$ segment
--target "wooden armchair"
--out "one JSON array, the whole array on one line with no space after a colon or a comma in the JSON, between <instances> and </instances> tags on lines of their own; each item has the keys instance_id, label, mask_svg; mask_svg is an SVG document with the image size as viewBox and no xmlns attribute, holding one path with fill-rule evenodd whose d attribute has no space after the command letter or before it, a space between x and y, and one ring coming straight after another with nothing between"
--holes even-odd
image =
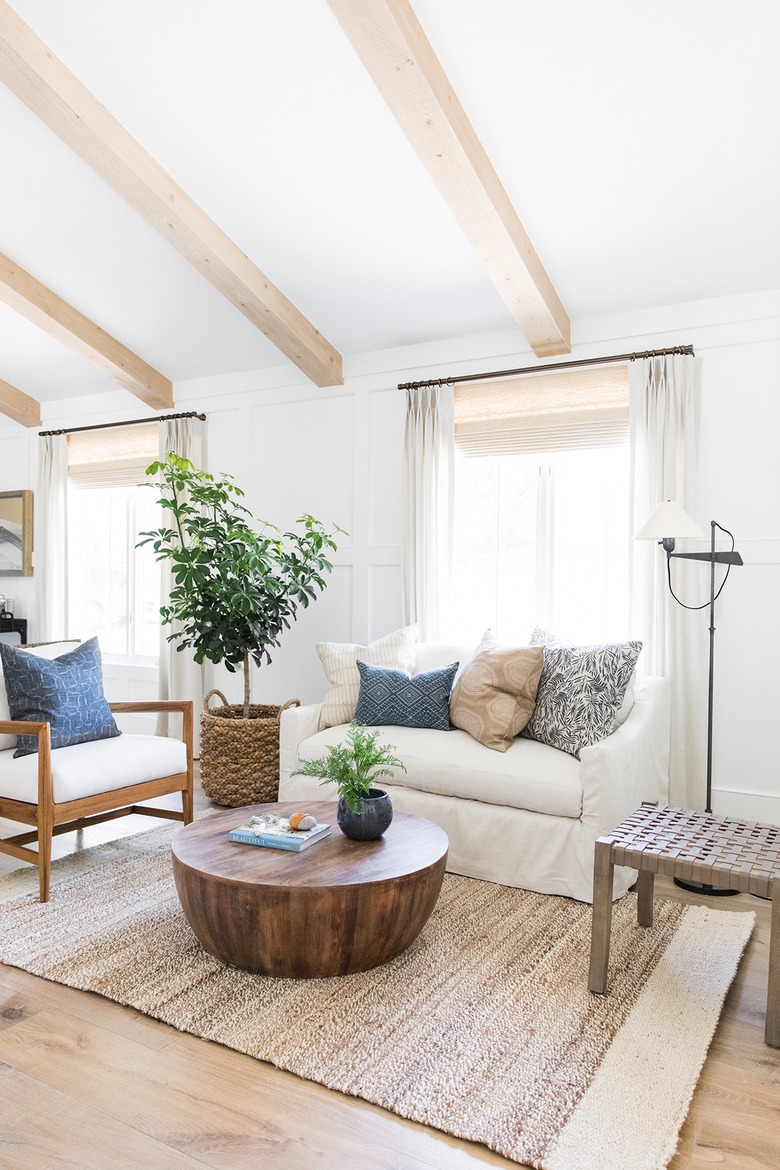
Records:
<instances>
[{"instance_id":1,"label":"wooden armchair","mask_svg":"<svg viewBox=\"0 0 780 1170\"><path fill-rule=\"evenodd\" d=\"M134 813L188 822L193 820L193 705L191 701L152 700L109 703L113 713L179 711L183 717L182 741L153 736L123 734L117 737L51 750L49 724L20 721L0 721L0 735L37 734L39 753L13 760L13 749L0 750L0 816L35 828L0 841L0 851L29 862L39 867L40 901L49 900L52 836ZM139 802L182 791L182 811L141 806ZM26 847L37 841L37 851Z\"/></svg>"}]
</instances>

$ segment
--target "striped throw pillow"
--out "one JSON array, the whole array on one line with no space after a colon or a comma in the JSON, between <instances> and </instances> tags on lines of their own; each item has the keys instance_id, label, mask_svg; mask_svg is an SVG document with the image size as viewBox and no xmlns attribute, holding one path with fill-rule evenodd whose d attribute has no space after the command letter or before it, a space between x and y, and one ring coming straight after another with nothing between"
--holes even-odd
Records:
<instances>
[{"instance_id":1,"label":"striped throw pillow","mask_svg":"<svg viewBox=\"0 0 780 1170\"><path fill-rule=\"evenodd\" d=\"M372 665L403 670L411 675L415 664L415 647L418 625L413 623L367 645L335 643L331 642L317 643L316 647L331 688L323 701L319 723L319 729L351 722L357 705L360 688L360 677L357 666L357 658Z\"/></svg>"}]
</instances>

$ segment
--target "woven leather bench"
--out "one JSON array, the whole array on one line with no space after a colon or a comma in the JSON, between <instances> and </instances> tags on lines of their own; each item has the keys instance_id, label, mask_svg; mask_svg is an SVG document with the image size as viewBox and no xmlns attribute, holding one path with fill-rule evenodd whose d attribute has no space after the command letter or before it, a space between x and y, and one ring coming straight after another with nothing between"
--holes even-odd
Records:
<instances>
[{"instance_id":1,"label":"woven leather bench","mask_svg":"<svg viewBox=\"0 0 780 1170\"><path fill-rule=\"evenodd\" d=\"M765 1040L768 1045L780 1048L780 827L674 808L645 804L611 833L595 842L593 918L589 984L589 991L603 994L606 988L610 942L613 872L615 864L639 870L637 919L640 925L652 927L654 877L657 873L772 899L772 907Z\"/></svg>"}]
</instances>

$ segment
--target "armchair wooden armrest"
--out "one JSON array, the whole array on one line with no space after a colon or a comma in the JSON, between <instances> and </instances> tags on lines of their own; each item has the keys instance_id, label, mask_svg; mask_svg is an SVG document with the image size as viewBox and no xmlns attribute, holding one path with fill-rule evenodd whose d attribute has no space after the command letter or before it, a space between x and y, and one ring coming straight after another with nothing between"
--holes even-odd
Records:
<instances>
[{"instance_id":1,"label":"armchair wooden armrest","mask_svg":"<svg viewBox=\"0 0 780 1170\"><path fill-rule=\"evenodd\" d=\"M193 705L191 700L142 700L138 701L127 701L109 702L110 709L114 712L169 711L177 711L184 712L188 709L192 712Z\"/></svg>"},{"instance_id":2,"label":"armchair wooden armrest","mask_svg":"<svg viewBox=\"0 0 780 1170\"><path fill-rule=\"evenodd\" d=\"M0 721L0 734L25 735L36 735L38 740L38 808L50 808L53 800L53 784L51 768L50 724L46 722L36 722L21 720ZM47 824L53 824L53 819L47 814L45 819ZM27 860L26 856L18 851L15 855ZM23 824L27 818L22 818Z\"/></svg>"},{"instance_id":3,"label":"armchair wooden armrest","mask_svg":"<svg viewBox=\"0 0 780 1170\"><path fill-rule=\"evenodd\" d=\"M49 729L49 724L46 722L32 722L21 720L0 720L0 734L11 734L15 735L24 734L28 735L33 734L38 735L39 740L45 729Z\"/></svg>"},{"instance_id":4,"label":"armchair wooden armrest","mask_svg":"<svg viewBox=\"0 0 780 1170\"><path fill-rule=\"evenodd\" d=\"M193 702L189 700L140 700L138 701L125 701L109 702L109 707L112 712L117 713L158 712L181 712L183 717L182 734L182 741L186 744L189 770L192 771L193 747Z\"/></svg>"}]
</instances>

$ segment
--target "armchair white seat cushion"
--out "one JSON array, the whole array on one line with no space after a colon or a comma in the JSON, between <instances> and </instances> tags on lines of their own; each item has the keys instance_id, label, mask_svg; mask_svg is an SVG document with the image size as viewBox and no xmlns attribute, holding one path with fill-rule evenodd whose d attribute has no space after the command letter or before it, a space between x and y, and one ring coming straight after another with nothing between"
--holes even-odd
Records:
<instances>
[{"instance_id":1,"label":"armchair white seat cushion","mask_svg":"<svg viewBox=\"0 0 780 1170\"><path fill-rule=\"evenodd\" d=\"M117 741L110 739L98 740L56 749L50 753L54 803L58 804L116 790L187 771L187 748L183 741L154 736L125 734ZM0 797L36 804L38 797L38 756L33 754L14 759L12 750L2 750L0 754Z\"/></svg>"}]
</instances>

